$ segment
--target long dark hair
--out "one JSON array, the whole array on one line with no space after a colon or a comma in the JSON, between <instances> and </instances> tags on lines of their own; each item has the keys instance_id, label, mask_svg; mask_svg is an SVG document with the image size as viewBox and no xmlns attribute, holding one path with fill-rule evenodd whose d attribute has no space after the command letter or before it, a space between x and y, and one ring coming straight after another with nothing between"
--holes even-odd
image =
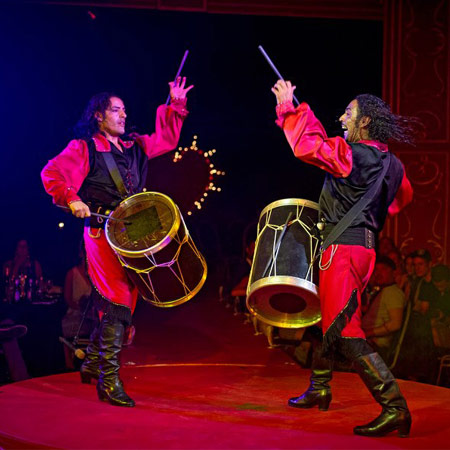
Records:
<instances>
[{"instance_id":1,"label":"long dark hair","mask_svg":"<svg viewBox=\"0 0 450 450\"><path fill-rule=\"evenodd\" d=\"M98 121L95 115L99 111L103 116L106 110L110 105L110 99L113 97L119 97L115 94L111 92L103 92L95 95L90 99L87 106L80 119L75 126L74 129L75 138L82 139L89 139L99 131Z\"/></svg>"},{"instance_id":2,"label":"long dark hair","mask_svg":"<svg viewBox=\"0 0 450 450\"><path fill-rule=\"evenodd\" d=\"M386 144L390 139L402 143L414 144L418 130L421 124L417 118L397 115L392 112L390 106L381 99L371 94L363 94L356 96L358 104L359 113L357 118L358 122L364 115L372 119L368 125L369 138Z\"/></svg>"}]
</instances>

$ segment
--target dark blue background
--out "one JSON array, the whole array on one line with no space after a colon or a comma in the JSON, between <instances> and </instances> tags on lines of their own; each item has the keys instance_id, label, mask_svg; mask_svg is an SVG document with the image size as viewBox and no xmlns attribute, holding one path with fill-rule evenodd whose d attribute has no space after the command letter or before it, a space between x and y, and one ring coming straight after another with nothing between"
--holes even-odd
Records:
<instances>
[{"instance_id":1,"label":"dark blue background","mask_svg":"<svg viewBox=\"0 0 450 450\"><path fill-rule=\"evenodd\" d=\"M47 161L63 149L71 137L71 130L92 94L111 89L124 99L128 112L128 125L135 125L140 132L152 132L156 107L167 98L167 83L174 75L185 49L191 50L183 72L196 87L189 95L190 114L183 129L180 145L190 145L193 134L198 134L201 149L218 149L213 162L228 173L221 183L223 192L209 195L207 207L190 220L193 230L208 222L218 233L222 246L212 245L203 250L209 258L240 250L240 234L246 223L256 220L261 209L270 202L284 197L298 197L317 201L323 177L320 171L295 159L282 133L274 123L274 96L269 89L277 79L257 49L262 44L285 77L297 85L296 95L301 101L308 101L330 135L341 133L336 120L350 100L358 93L368 92L381 96L382 46L382 22L251 16L216 15L195 13L100 8L92 9L97 19L91 20L86 7L23 5L0 6L1 71L0 76L0 116L3 127L0 164L0 188L2 193L0 253L3 261L12 257L17 239L24 237L29 240L33 254L41 261L46 275L61 284L65 271L75 263L82 225L53 206L40 181L40 171ZM66 224L63 231L58 230L57 223L63 218ZM203 236L201 245L208 247L208 237Z\"/></svg>"}]
</instances>

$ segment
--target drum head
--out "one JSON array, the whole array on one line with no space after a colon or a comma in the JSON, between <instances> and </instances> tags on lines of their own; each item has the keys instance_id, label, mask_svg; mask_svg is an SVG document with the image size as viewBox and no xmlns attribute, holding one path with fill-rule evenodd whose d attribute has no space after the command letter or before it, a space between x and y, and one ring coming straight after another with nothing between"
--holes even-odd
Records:
<instances>
[{"instance_id":1,"label":"drum head","mask_svg":"<svg viewBox=\"0 0 450 450\"><path fill-rule=\"evenodd\" d=\"M133 258L155 253L165 247L175 236L180 226L180 214L176 205L169 197L157 192L144 192L132 196L122 201L109 217L116 219L123 219L124 222L108 219L105 227L106 237L110 246L120 255Z\"/></svg>"}]
</instances>

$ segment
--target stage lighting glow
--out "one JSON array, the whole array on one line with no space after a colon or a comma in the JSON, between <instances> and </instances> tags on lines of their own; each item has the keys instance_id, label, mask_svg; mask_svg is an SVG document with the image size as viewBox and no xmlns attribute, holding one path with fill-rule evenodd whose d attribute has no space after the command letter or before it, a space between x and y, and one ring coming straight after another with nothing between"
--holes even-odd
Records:
<instances>
[{"instance_id":1,"label":"stage lighting glow","mask_svg":"<svg viewBox=\"0 0 450 450\"><path fill-rule=\"evenodd\" d=\"M198 136L194 134L192 143L190 147L178 147L178 150L174 153L173 162L176 163L182 160L183 156L189 152L194 152L204 157L204 162L209 173L209 179L203 190L203 192L194 202L192 206L193 211L194 209L200 210L205 206L200 203L204 203L209 191L221 192L221 188L218 188L215 183L216 179L220 176L225 176L225 171L216 169L210 159L212 155L216 154L217 150L214 149L207 151L200 150L197 145L198 140ZM192 216L192 210L188 210L187 214Z\"/></svg>"}]
</instances>

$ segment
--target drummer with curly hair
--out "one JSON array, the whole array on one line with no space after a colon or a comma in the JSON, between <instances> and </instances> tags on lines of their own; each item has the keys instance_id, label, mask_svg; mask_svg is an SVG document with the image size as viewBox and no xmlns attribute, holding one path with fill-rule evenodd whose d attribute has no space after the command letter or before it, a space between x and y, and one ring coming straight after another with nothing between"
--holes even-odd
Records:
<instances>
[{"instance_id":1,"label":"drummer with curly hair","mask_svg":"<svg viewBox=\"0 0 450 450\"><path fill-rule=\"evenodd\" d=\"M390 139L411 144L415 120L392 114L390 107L378 97L368 94L359 95L349 103L340 119L345 137L328 137L323 127L307 104L302 102L296 109L292 103L295 87L288 81L279 80L272 89L277 99L277 124L282 128L295 156L305 162L323 169L326 175L319 202L323 238L326 246L321 254L319 291L321 304L323 337L322 357L314 360L309 387L303 395L289 399L289 406L303 408L318 406L320 410L327 410L331 400L330 381L332 377L332 361L336 358L348 360L354 363L357 372L375 399L382 407L381 414L368 424L355 427L354 434L369 436L382 436L395 430L403 437L410 433L411 416L404 398L395 379L380 356L369 345L361 325L361 295L367 284L375 265L375 247L377 235L382 229L387 216L396 214L412 200L412 189L402 164L388 149L387 143ZM341 234L333 233L334 238L327 239L341 220L356 204L360 205L349 215L354 217ZM379 187L374 184L381 178Z\"/></svg>"},{"instance_id":2,"label":"drummer with curly hair","mask_svg":"<svg viewBox=\"0 0 450 450\"><path fill-rule=\"evenodd\" d=\"M98 328L93 331L81 370L81 382L86 383L98 379L97 388L99 399L118 406L132 407L136 404L125 392L119 376L119 355L123 344L125 327L130 324L138 296L137 288L128 277L124 268L109 245L105 236L103 219L92 216L91 212L107 215L125 198L142 191L146 180L148 160L174 149L178 143L183 122L188 113L186 108L187 94L193 86L186 87L186 78L178 78L170 84L170 104L159 106L157 110L155 132L150 135L124 135L127 115L123 99L112 93L100 93L92 97L75 129L76 136L61 153L47 163L41 174L45 189L53 198L54 204L69 207L74 216L85 219L84 239L88 266L88 274L95 289L96 306L100 312L101 320Z\"/></svg>"}]
</instances>

